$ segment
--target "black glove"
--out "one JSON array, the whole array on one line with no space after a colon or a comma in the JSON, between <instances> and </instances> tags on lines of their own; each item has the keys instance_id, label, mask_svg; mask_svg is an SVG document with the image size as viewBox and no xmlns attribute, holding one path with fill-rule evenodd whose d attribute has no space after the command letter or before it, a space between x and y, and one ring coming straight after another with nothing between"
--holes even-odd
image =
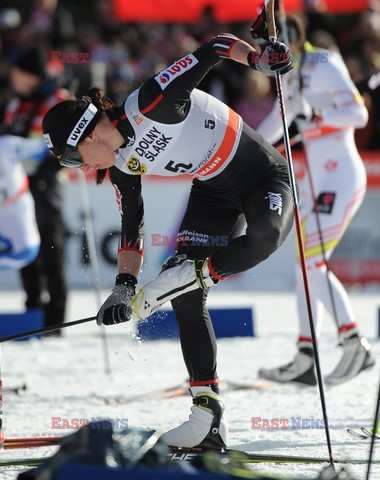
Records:
<instances>
[{"instance_id":1,"label":"black glove","mask_svg":"<svg viewBox=\"0 0 380 480\"><path fill-rule=\"evenodd\" d=\"M266 44L261 54L253 51L249 53L247 57L248 63L252 68L268 76L275 76L277 71L282 75L289 72L293 69L292 62L292 58L289 49L282 43L277 41Z\"/></svg>"},{"instance_id":2,"label":"black glove","mask_svg":"<svg viewBox=\"0 0 380 480\"><path fill-rule=\"evenodd\" d=\"M138 280L132 275L128 274L119 274L116 278L116 283L112 291L112 293L104 302L97 315L97 325L112 325L122 323L130 320L133 312L132 308L130 304L131 300L135 294L135 288Z\"/></svg>"}]
</instances>

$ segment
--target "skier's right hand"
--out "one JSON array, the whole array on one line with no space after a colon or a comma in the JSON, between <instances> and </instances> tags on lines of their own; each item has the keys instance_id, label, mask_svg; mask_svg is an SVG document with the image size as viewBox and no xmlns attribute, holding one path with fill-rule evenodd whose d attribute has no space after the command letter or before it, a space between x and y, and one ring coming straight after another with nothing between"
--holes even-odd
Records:
<instances>
[{"instance_id":1,"label":"skier's right hand","mask_svg":"<svg viewBox=\"0 0 380 480\"><path fill-rule=\"evenodd\" d=\"M292 62L292 58L289 50L287 46L280 42L276 41L274 42L270 42L266 44L261 54L257 52L253 51L248 54L247 60L250 67L268 76L275 76L277 72L281 75L287 73L293 69Z\"/></svg>"},{"instance_id":2,"label":"skier's right hand","mask_svg":"<svg viewBox=\"0 0 380 480\"><path fill-rule=\"evenodd\" d=\"M135 294L135 287L137 280L130 275L126 274L117 276L116 284L113 289L111 294L105 301L101 307L97 315L97 325L112 325L122 323L130 320L133 312L132 308L130 304L131 300ZM132 278L125 281L124 276Z\"/></svg>"}]
</instances>

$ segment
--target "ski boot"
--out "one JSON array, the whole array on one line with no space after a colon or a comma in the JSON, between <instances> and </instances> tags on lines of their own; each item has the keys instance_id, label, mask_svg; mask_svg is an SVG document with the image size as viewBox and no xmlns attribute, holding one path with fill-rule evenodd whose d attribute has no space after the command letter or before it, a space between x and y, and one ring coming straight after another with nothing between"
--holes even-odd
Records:
<instances>
[{"instance_id":1,"label":"ski boot","mask_svg":"<svg viewBox=\"0 0 380 480\"><path fill-rule=\"evenodd\" d=\"M155 280L147 284L142 288L138 292L132 299L131 304L134 312L138 318L146 318L159 308L163 304L187 292L200 288L209 288L218 282L212 278L209 272L208 265L208 259L194 260L188 259L186 255L182 254L170 257L165 261L159 274Z\"/></svg>"},{"instance_id":2,"label":"ski boot","mask_svg":"<svg viewBox=\"0 0 380 480\"><path fill-rule=\"evenodd\" d=\"M363 370L373 367L375 363L375 359L371 351L371 346L365 338L356 334L343 341L343 354L338 364L335 368L325 379L326 384L331 385L336 385L342 383L351 379L358 375Z\"/></svg>"},{"instance_id":3,"label":"ski boot","mask_svg":"<svg viewBox=\"0 0 380 480\"><path fill-rule=\"evenodd\" d=\"M209 448L221 450L227 446L228 440L228 426L224 414L224 405L220 397L208 386L200 387L189 387L193 398L193 404L189 420L177 427L163 434L161 437L168 445L176 447L189 448L195 447L204 448Z\"/></svg>"},{"instance_id":4,"label":"ski boot","mask_svg":"<svg viewBox=\"0 0 380 480\"><path fill-rule=\"evenodd\" d=\"M293 361L283 366L275 368L261 368L258 373L259 377L269 380L284 383L296 382L312 386L317 385L317 380L315 372L313 350L311 346L299 345L299 350Z\"/></svg>"}]
</instances>

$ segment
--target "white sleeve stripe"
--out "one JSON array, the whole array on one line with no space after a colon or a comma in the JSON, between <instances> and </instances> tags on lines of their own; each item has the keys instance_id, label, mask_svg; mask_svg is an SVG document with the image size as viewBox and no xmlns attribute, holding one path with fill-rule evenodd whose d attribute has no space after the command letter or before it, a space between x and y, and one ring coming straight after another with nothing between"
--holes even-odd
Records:
<instances>
[{"instance_id":1,"label":"white sleeve stripe","mask_svg":"<svg viewBox=\"0 0 380 480\"><path fill-rule=\"evenodd\" d=\"M214 45L215 47L219 47L223 48L227 50L230 48L230 45L218 44L220 43L215 43Z\"/></svg>"},{"instance_id":2,"label":"white sleeve stripe","mask_svg":"<svg viewBox=\"0 0 380 480\"><path fill-rule=\"evenodd\" d=\"M225 35L221 34L216 37L221 38L225 38L231 40L237 40L238 38L238 37L231 35Z\"/></svg>"}]
</instances>

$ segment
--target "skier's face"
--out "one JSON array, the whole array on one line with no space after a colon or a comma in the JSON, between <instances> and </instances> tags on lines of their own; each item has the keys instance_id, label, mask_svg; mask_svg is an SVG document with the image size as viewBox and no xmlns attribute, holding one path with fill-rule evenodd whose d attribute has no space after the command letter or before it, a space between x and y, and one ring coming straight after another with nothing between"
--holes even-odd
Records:
<instances>
[{"instance_id":1,"label":"skier's face","mask_svg":"<svg viewBox=\"0 0 380 480\"><path fill-rule=\"evenodd\" d=\"M86 137L86 139L77 146L83 160L83 166L80 167L82 171L87 172L94 170L109 168L114 164L115 158L112 149L103 141L96 137L96 128L90 136Z\"/></svg>"}]
</instances>

